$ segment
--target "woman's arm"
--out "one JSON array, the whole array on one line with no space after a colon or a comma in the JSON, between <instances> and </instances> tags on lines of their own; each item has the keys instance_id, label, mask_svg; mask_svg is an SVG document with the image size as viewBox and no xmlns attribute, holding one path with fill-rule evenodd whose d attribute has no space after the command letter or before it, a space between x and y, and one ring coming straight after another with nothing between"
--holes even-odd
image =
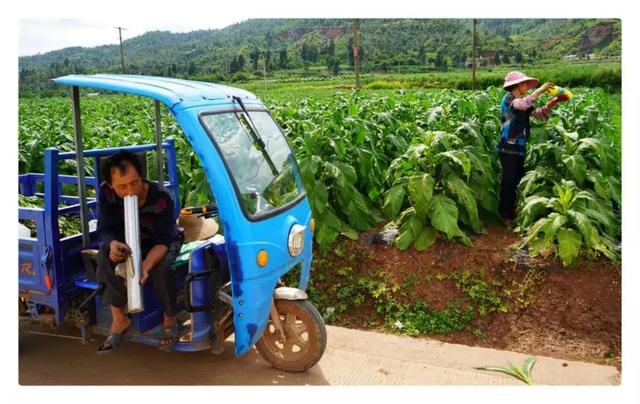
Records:
<instances>
[{"instance_id":1,"label":"woman's arm","mask_svg":"<svg viewBox=\"0 0 640 404\"><path fill-rule=\"evenodd\" d=\"M519 110L524 110L522 111L529 109L533 104L536 100L537 98L538 97L533 94L523 98L516 98L511 102L511 106L516 109Z\"/></svg>"},{"instance_id":2,"label":"woman's arm","mask_svg":"<svg viewBox=\"0 0 640 404\"><path fill-rule=\"evenodd\" d=\"M545 107L538 108L532 111L531 116L543 121L547 121L549 119L551 112L551 108L547 107L549 106L543 106Z\"/></svg>"},{"instance_id":3,"label":"woman's arm","mask_svg":"<svg viewBox=\"0 0 640 404\"><path fill-rule=\"evenodd\" d=\"M526 110L530 108L543 92L547 91L549 87L553 85L551 82L546 82L536 90L530 95L526 97L522 98L515 98L512 102L512 107L519 110Z\"/></svg>"}]
</instances>

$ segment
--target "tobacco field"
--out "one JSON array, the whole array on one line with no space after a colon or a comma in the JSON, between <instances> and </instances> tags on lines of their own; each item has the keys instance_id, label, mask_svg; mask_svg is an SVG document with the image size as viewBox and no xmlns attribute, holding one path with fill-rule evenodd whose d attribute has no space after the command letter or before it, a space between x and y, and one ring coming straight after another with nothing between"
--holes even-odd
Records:
<instances>
[{"instance_id":1,"label":"tobacco field","mask_svg":"<svg viewBox=\"0 0 640 404\"><path fill-rule=\"evenodd\" d=\"M294 150L317 225L315 239L322 251L342 236L356 240L360 232L377 229L388 235L399 250L427 250L438 238L473 246L469 235L486 233L485 224L499 222L497 211L500 180L500 165L495 149L499 134L499 104L504 92L496 87L485 91L419 90L320 93L309 95L269 95L263 99L282 128ZM600 89L574 89L574 99L555 108L549 121L541 123L534 120L526 163L526 174L518 189L518 213L514 228L519 235L520 245L532 256L556 256L567 267L579 258L619 260L621 231L621 150L620 117L610 96ZM82 99L84 140L86 149L152 143L154 139L153 103L145 99L119 95L99 95ZM19 122L19 173L42 172L45 147L55 147L67 152L74 149L70 100L66 98L20 99ZM163 108L162 124L164 137L175 137L178 156L182 205L190 206L207 203L211 198L206 179L194 154L172 116ZM149 154L149 176L155 179L153 156ZM61 169L64 173L76 174L71 161Z\"/></svg>"}]
</instances>

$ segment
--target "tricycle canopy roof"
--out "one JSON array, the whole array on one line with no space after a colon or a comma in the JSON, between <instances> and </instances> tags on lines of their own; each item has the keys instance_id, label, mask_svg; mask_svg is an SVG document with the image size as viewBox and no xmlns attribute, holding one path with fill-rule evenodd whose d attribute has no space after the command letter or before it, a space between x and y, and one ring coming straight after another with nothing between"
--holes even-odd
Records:
<instances>
[{"instance_id":1,"label":"tricycle canopy roof","mask_svg":"<svg viewBox=\"0 0 640 404\"><path fill-rule=\"evenodd\" d=\"M132 94L152 98L161 102L170 108L182 102L188 103L236 97L248 99L256 99L255 95L247 91L227 86L203 82L161 77L134 75L98 74L94 75L70 75L52 79L58 84L99 89Z\"/></svg>"}]
</instances>

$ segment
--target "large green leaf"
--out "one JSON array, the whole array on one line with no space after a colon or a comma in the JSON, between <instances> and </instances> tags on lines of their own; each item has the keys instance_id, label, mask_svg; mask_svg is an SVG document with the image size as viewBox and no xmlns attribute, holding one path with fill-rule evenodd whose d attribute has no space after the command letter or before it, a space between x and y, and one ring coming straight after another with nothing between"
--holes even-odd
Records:
<instances>
[{"instance_id":1,"label":"large green leaf","mask_svg":"<svg viewBox=\"0 0 640 404\"><path fill-rule=\"evenodd\" d=\"M572 264L578 256L579 254L582 243L582 238L579 232L572 229L563 229L565 228L557 230L556 236L558 243L558 252L563 262L564 267Z\"/></svg>"},{"instance_id":2,"label":"large green leaf","mask_svg":"<svg viewBox=\"0 0 640 404\"><path fill-rule=\"evenodd\" d=\"M521 218L523 227L528 227L532 223L543 213L549 208L549 198L537 195L533 195L525 199L524 204L520 210L519 217Z\"/></svg>"},{"instance_id":3,"label":"large green leaf","mask_svg":"<svg viewBox=\"0 0 640 404\"><path fill-rule=\"evenodd\" d=\"M452 150L446 151L438 154L436 158L447 160L452 162L461 167L465 176L465 177L469 178L471 168L471 164L467 155L463 150Z\"/></svg>"},{"instance_id":4,"label":"large green leaf","mask_svg":"<svg viewBox=\"0 0 640 404\"><path fill-rule=\"evenodd\" d=\"M586 245L591 245L592 239L597 236L597 229L593 225L590 219L584 213L572 210L569 210L567 213L572 222L578 229L581 233Z\"/></svg>"},{"instance_id":5,"label":"large green leaf","mask_svg":"<svg viewBox=\"0 0 640 404\"><path fill-rule=\"evenodd\" d=\"M310 186L314 183L316 171L318 170L319 159L320 160L317 156L314 156L310 158L309 157L302 159L299 164L300 169L303 182L304 182L305 187Z\"/></svg>"},{"instance_id":6,"label":"large green leaf","mask_svg":"<svg viewBox=\"0 0 640 404\"><path fill-rule=\"evenodd\" d=\"M397 247L403 251L409 248L414 242L418 237L423 226L422 222L418 216L416 215L414 210L410 215L404 222L400 228L398 237L395 242Z\"/></svg>"},{"instance_id":7,"label":"large green leaf","mask_svg":"<svg viewBox=\"0 0 640 404\"><path fill-rule=\"evenodd\" d=\"M456 175L450 174L446 180L446 186L452 196L456 198L459 203L463 206L467 213L467 217L472 228L477 233L486 233L485 229L480 221L478 213L476 200L472 191L462 179Z\"/></svg>"},{"instance_id":8,"label":"large green leaf","mask_svg":"<svg viewBox=\"0 0 640 404\"><path fill-rule=\"evenodd\" d=\"M579 155L570 155L563 158L563 162L573 177L576 181L578 185L582 185L586 177L587 170L587 166L585 161L583 157Z\"/></svg>"},{"instance_id":9,"label":"large green leaf","mask_svg":"<svg viewBox=\"0 0 640 404\"><path fill-rule=\"evenodd\" d=\"M609 193L611 196L612 201L613 201L619 206L621 206L621 186L619 178L616 178L612 176L610 176L609 178L608 176L609 189Z\"/></svg>"},{"instance_id":10,"label":"large green leaf","mask_svg":"<svg viewBox=\"0 0 640 404\"><path fill-rule=\"evenodd\" d=\"M570 210L568 214L574 224L579 230L584 240L584 243L587 247L592 249L601 253L611 260L617 259L617 247L609 240L605 237L602 237L587 215L581 212Z\"/></svg>"},{"instance_id":11,"label":"large green leaf","mask_svg":"<svg viewBox=\"0 0 640 404\"><path fill-rule=\"evenodd\" d=\"M340 221L330 209L326 209L324 213L315 217L316 221L317 229L315 233L315 238L322 249L326 248L330 244L337 238L342 230L342 226Z\"/></svg>"},{"instance_id":12,"label":"large green leaf","mask_svg":"<svg viewBox=\"0 0 640 404\"><path fill-rule=\"evenodd\" d=\"M376 225L379 220L378 214L372 209L366 197L354 188L353 191L351 200L346 207L346 211L348 222L354 229L361 231L369 229Z\"/></svg>"},{"instance_id":13,"label":"large green leaf","mask_svg":"<svg viewBox=\"0 0 640 404\"><path fill-rule=\"evenodd\" d=\"M396 218L402 206L406 193L405 187L402 184L397 186L393 187L386 192L384 196L384 203L382 209L387 218L392 220Z\"/></svg>"},{"instance_id":14,"label":"large green leaf","mask_svg":"<svg viewBox=\"0 0 640 404\"><path fill-rule=\"evenodd\" d=\"M600 172L593 170L588 170L586 177L593 185L594 192L597 196L606 200L610 199L609 191L608 187L610 187L608 183Z\"/></svg>"},{"instance_id":15,"label":"large green leaf","mask_svg":"<svg viewBox=\"0 0 640 404\"><path fill-rule=\"evenodd\" d=\"M310 200L313 210L317 213L321 214L327 207L329 202L328 199L328 191L326 185L322 182L315 182L310 187L306 187L308 192L310 196Z\"/></svg>"},{"instance_id":16,"label":"large green leaf","mask_svg":"<svg viewBox=\"0 0 640 404\"><path fill-rule=\"evenodd\" d=\"M346 223L345 222L341 222L342 228L341 234L348 238L352 240L357 240L358 238L358 232Z\"/></svg>"},{"instance_id":17,"label":"large green leaf","mask_svg":"<svg viewBox=\"0 0 640 404\"><path fill-rule=\"evenodd\" d=\"M356 169L355 171L354 167L348 164L340 162L334 162L334 165L340 170L340 174L344 177L344 181L348 184L355 185L357 178Z\"/></svg>"},{"instance_id":18,"label":"large green leaf","mask_svg":"<svg viewBox=\"0 0 640 404\"><path fill-rule=\"evenodd\" d=\"M527 245L531 243L538 235L551 219L548 217L544 217L539 219L531 226L526 230L527 234L525 238L522 243L522 245Z\"/></svg>"},{"instance_id":19,"label":"large green leaf","mask_svg":"<svg viewBox=\"0 0 640 404\"><path fill-rule=\"evenodd\" d=\"M578 141L577 153L584 155L589 152L593 153L600 160L604 160L607 153L601 141L592 137L587 138L583 138Z\"/></svg>"},{"instance_id":20,"label":"large green leaf","mask_svg":"<svg viewBox=\"0 0 640 404\"><path fill-rule=\"evenodd\" d=\"M598 226L605 231L605 233L613 235L617 235L616 223L614 223L615 218L612 212L604 210L602 206L599 207L602 209L595 210L597 209L586 208L583 210L584 214L588 216Z\"/></svg>"},{"instance_id":21,"label":"large green leaf","mask_svg":"<svg viewBox=\"0 0 640 404\"><path fill-rule=\"evenodd\" d=\"M529 254L532 258L538 256L540 252L554 245L551 241L542 236L538 236L530 241L528 246Z\"/></svg>"},{"instance_id":22,"label":"large green leaf","mask_svg":"<svg viewBox=\"0 0 640 404\"><path fill-rule=\"evenodd\" d=\"M425 250L433 244L436 240L437 232L433 227L427 226L423 227L414 243L414 247L418 250L421 251Z\"/></svg>"},{"instance_id":23,"label":"large green leaf","mask_svg":"<svg viewBox=\"0 0 640 404\"><path fill-rule=\"evenodd\" d=\"M557 231L568 221L567 217L556 212L552 212L548 217L548 220L540 230L544 233L546 239L552 241Z\"/></svg>"},{"instance_id":24,"label":"large green leaf","mask_svg":"<svg viewBox=\"0 0 640 404\"><path fill-rule=\"evenodd\" d=\"M433 177L428 174L414 176L408 178L408 187L407 185L410 200L413 205L414 206L419 217L424 220L428 214L429 202L432 197L434 184L435 184Z\"/></svg>"},{"instance_id":25,"label":"large green leaf","mask_svg":"<svg viewBox=\"0 0 640 404\"><path fill-rule=\"evenodd\" d=\"M437 106L430 109L429 108L428 115L428 119L427 123L430 125L434 123L438 116L443 112L443 108L441 106Z\"/></svg>"},{"instance_id":26,"label":"large green leaf","mask_svg":"<svg viewBox=\"0 0 640 404\"><path fill-rule=\"evenodd\" d=\"M470 241L466 235L462 232L457 223L458 217L458 210L454 201L443 195L434 195L429 204L429 216L433 227L438 230L446 234L449 241L455 237L460 237L465 244L470 244Z\"/></svg>"}]
</instances>

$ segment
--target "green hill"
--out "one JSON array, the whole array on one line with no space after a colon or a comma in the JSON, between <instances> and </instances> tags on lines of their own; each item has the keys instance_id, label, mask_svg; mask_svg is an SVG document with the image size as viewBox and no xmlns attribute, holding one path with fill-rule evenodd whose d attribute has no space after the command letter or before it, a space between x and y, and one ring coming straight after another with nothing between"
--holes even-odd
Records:
<instances>
[{"instance_id":1,"label":"green hill","mask_svg":"<svg viewBox=\"0 0 640 404\"><path fill-rule=\"evenodd\" d=\"M352 46L352 19L252 19L217 30L202 30L185 33L172 33L165 31L151 31L123 42L127 73L182 77L218 81L230 81L296 70L298 75L318 75L336 73L353 65ZM577 58L591 54L597 58L621 56L621 20L571 19L480 19L478 23L478 50L483 66L514 63L536 63L559 60L566 55L573 55ZM362 71L433 71L463 68L468 64L472 49L472 19L365 19L360 21ZM52 89L50 78L72 73L120 72L120 54L117 44L90 48L75 47L19 58L21 96L30 92L43 93Z\"/></svg>"}]
</instances>

